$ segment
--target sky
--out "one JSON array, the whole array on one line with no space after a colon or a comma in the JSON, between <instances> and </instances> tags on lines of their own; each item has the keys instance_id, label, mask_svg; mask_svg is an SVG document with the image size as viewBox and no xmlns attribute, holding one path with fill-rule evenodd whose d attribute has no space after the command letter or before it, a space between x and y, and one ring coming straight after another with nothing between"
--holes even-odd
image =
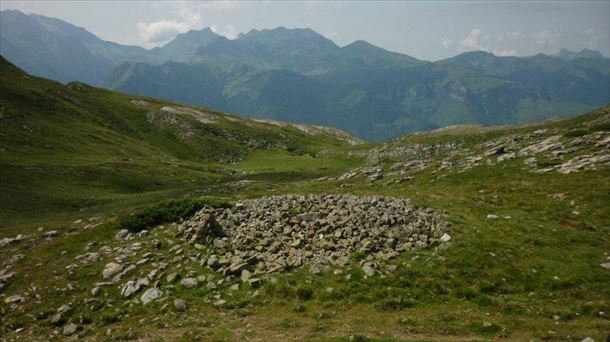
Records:
<instances>
[{"instance_id":1,"label":"sky","mask_svg":"<svg viewBox=\"0 0 610 342\"><path fill-rule=\"evenodd\" d=\"M268 29L280 26L291 28L310 28L342 46L357 40L364 40L388 50L403 53L424 60L441 60L471 50L483 50L499 55L532 55L540 53L554 54L560 49L580 50L586 48L598 50L608 57L610 50L610 1L449 1L302 1L209 1L205 2L189 1L21 1L1 0L0 9L18 9L25 13L34 13L61 19L86 29L103 39L148 48L164 45L180 33L208 27L231 40L253 29Z\"/></svg>"}]
</instances>

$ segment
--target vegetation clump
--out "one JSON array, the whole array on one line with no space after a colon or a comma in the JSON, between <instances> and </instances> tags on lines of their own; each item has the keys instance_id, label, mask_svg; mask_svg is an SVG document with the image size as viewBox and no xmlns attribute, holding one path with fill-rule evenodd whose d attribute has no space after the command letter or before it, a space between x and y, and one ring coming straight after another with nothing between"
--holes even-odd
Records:
<instances>
[{"instance_id":1,"label":"vegetation clump","mask_svg":"<svg viewBox=\"0 0 610 342\"><path fill-rule=\"evenodd\" d=\"M126 229L132 232L138 232L155 226L160 224L182 220L188 218L205 206L210 206L214 208L229 208L233 206L229 203L215 199L188 197L190 198L184 198L165 201L139 209L128 215L122 216L118 219L118 227L121 229Z\"/></svg>"}]
</instances>

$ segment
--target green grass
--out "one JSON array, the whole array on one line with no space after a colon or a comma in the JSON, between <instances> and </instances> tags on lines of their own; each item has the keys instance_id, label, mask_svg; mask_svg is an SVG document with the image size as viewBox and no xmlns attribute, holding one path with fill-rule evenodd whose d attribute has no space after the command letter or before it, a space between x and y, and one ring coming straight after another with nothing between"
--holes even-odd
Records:
<instances>
[{"instance_id":1,"label":"green grass","mask_svg":"<svg viewBox=\"0 0 610 342\"><path fill-rule=\"evenodd\" d=\"M323 176L336 177L367 162L363 157L348 157L348 152L365 152L382 144L350 147L330 137L309 136L300 131L257 123L224 121L208 131L189 121L204 136L184 141L173 128L158 128L145 120L147 110L129 103L129 96L94 89L82 94L52 82L27 78L2 64L0 86L0 142L0 238L25 233L34 235L20 243L0 249L0 261L20 252L26 256L11 271L17 272L0 296L29 293L33 285L41 299L29 296L22 310L12 310L0 300L0 335L44 340L54 329L48 319L60 305L70 302L75 308L64 318L85 327L80 334L88 340L141 338L148 340L326 340L417 341L448 340L580 340L589 335L597 341L606 338L610 321L610 273L599 266L610 249L610 199L607 167L571 174L533 173L523 167L523 157L492 166L481 165L461 173L445 171L431 172L440 161L433 157L430 169L411 173L413 180L397 184L371 183L360 177L344 180L315 180ZM124 246L112 238L121 227L133 230L147 229L160 246L143 245L143 251L172 258L169 251L177 241L171 222L189 215L204 205L225 205L235 200L283 193L347 193L411 198L417 206L427 206L446 213L453 226L451 247L439 253L431 249L405 253L390 262L399 266L395 272L366 278L357 263L367 255L352 254L352 265L335 274L332 270L314 276L306 269L265 277L257 297L249 285L243 285L235 292L220 284L218 290L227 302L221 309L203 301L214 300L215 291L203 286L190 290L159 280L169 300L145 306L122 299L117 285L105 288L100 301L91 299L89 292L112 256L102 256L99 261L70 273L65 270L77 256L105 245L115 249ZM472 150L489 140L546 128L564 130L566 139L606 130L608 107L576 118L533 126L471 129L410 135L387 146L454 142ZM182 277L189 272L222 279L202 265L180 270ZM49 241L38 239L38 227L59 230L59 237ZM175 297L186 300L189 308L182 314L171 306ZM224 165L214 158L223 155L239 156L241 160ZM266 142L277 147L249 148L253 140ZM202 252L186 244L182 255L192 256ZM80 105L55 94L59 91L80 101ZM386 170L396 161L389 158L383 161ZM157 107L168 103L147 99ZM565 200L549 196L565 192ZM498 214L499 219L487 220L487 214ZM27 329L17 335L14 330L22 327Z\"/></svg>"}]
</instances>

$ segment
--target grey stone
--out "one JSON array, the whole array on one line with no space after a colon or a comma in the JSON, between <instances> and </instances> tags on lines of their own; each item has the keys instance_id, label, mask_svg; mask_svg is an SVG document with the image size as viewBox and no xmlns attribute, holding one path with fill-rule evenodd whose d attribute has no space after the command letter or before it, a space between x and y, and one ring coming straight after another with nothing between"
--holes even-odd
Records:
<instances>
[{"instance_id":1,"label":"grey stone","mask_svg":"<svg viewBox=\"0 0 610 342\"><path fill-rule=\"evenodd\" d=\"M25 298L23 296L19 295L13 295L5 298L4 301L7 304L19 304L24 302L25 300Z\"/></svg>"},{"instance_id":2,"label":"grey stone","mask_svg":"<svg viewBox=\"0 0 610 342\"><path fill-rule=\"evenodd\" d=\"M120 264L113 262L106 264L102 274L103 278L104 279L110 279L117 275L118 274L123 270L123 266Z\"/></svg>"},{"instance_id":3,"label":"grey stone","mask_svg":"<svg viewBox=\"0 0 610 342\"><path fill-rule=\"evenodd\" d=\"M79 330L79 326L73 323L69 323L64 326L62 333L65 336L70 336L77 332Z\"/></svg>"},{"instance_id":4,"label":"grey stone","mask_svg":"<svg viewBox=\"0 0 610 342\"><path fill-rule=\"evenodd\" d=\"M162 291L159 289L155 287L151 288L150 288L144 292L140 298L141 302L145 305L157 299L162 295Z\"/></svg>"},{"instance_id":5,"label":"grey stone","mask_svg":"<svg viewBox=\"0 0 610 342\"><path fill-rule=\"evenodd\" d=\"M189 289L197 287L199 283L197 279L195 278L185 278L180 281L180 284L184 287Z\"/></svg>"},{"instance_id":6,"label":"grey stone","mask_svg":"<svg viewBox=\"0 0 610 342\"><path fill-rule=\"evenodd\" d=\"M175 299L174 302L174 306L177 311L186 311L187 307L187 305L185 301L181 299Z\"/></svg>"},{"instance_id":7,"label":"grey stone","mask_svg":"<svg viewBox=\"0 0 610 342\"><path fill-rule=\"evenodd\" d=\"M129 234L129 231L126 229L120 229L115 236L115 239L118 240L122 240L126 238Z\"/></svg>"}]
</instances>

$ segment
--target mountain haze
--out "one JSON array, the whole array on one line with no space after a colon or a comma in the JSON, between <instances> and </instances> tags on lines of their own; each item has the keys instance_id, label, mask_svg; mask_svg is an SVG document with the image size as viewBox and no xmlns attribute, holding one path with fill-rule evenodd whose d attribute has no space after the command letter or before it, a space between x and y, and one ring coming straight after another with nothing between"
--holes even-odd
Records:
<instances>
[{"instance_id":1,"label":"mountain haze","mask_svg":"<svg viewBox=\"0 0 610 342\"><path fill-rule=\"evenodd\" d=\"M522 123L552 117L572 116L610 102L610 60L591 50L572 52L564 49L554 56L540 54L529 57L499 57L483 51L468 52L442 61L430 62L382 49L364 41L358 41L342 47L310 29L289 29L284 27L251 31L232 40L216 34L209 28L182 33L164 46L150 50L103 41L87 31L57 19L23 14L17 11L2 11L1 53L16 65L33 74L65 82L77 80L135 94L160 97L231 112L246 116L334 126L369 140L391 139L410 131L435 129L449 125L475 123L488 125Z\"/></svg>"}]
</instances>

